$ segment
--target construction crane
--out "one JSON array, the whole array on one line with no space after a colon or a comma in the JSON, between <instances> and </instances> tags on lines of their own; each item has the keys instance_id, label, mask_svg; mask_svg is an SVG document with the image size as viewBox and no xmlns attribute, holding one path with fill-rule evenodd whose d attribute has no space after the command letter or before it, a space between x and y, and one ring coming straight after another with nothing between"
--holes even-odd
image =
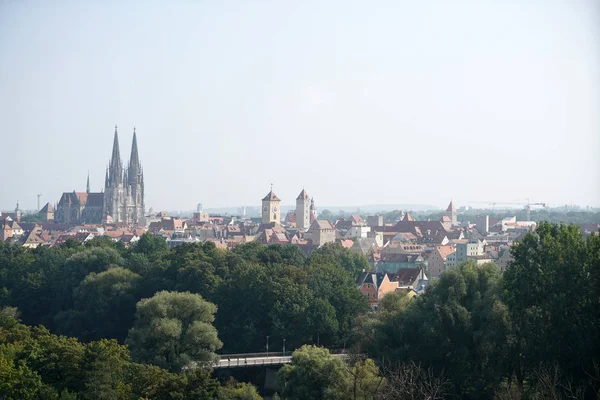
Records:
<instances>
[{"instance_id":1,"label":"construction crane","mask_svg":"<svg viewBox=\"0 0 600 400\"><path fill-rule=\"evenodd\" d=\"M530 198L527 198L527 203L525 206L525 207L527 214L527 221L530 221L531 219L531 206L535 206L539 205L545 208L548 207L545 205L547 204L542 202L532 203L530 202Z\"/></svg>"},{"instance_id":2,"label":"construction crane","mask_svg":"<svg viewBox=\"0 0 600 400\"><path fill-rule=\"evenodd\" d=\"M492 202L476 201L472 201L468 203L478 204L482 204L491 205L492 207L492 211L494 211L496 204L500 204L496 202ZM503 204L505 203L500 203Z\"/></svg>"},{"instance_id":3,"label":"construction crane","mask_svg":"<svg viewBox=\"0 0 600 400\"><path fill-rule=\"evenodd\" d=\"M40 199L42 195L43 194L37 194L37 210L39 213L40 209Z\"/></svg>"},{"instance_id":4,"label":"construction crane","mask_svg":"<svg viewBox=\"0 0 600 400\"><path fill-rule=\"evenodd\" d=\"M492 212L497 204L504 205L514 205L523 206L526 211L526 215L527 221L531 221L531 206L541 206L546 208L548 203L540 202L531 203L530 198L526 198L527 203L519 202L479 202L475 201L470 203L488 204L492 206Z\"/></svg>"}]
</instances>

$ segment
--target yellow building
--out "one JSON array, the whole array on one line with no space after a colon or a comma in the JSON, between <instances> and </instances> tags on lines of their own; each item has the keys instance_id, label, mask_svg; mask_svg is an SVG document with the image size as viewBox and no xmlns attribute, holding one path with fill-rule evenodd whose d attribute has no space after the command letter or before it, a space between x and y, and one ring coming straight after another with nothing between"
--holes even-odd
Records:
<instances>
[{"instance_id":1,"label":"yellow building","mask_svg":"<svg viewBox=\"0 0 600 400\"><path fill-rule=\"evenodd\" d=\"M280 213L281 215L280 204L281 200L275 195L272 189L262 200L262 224L268 224L273 223L280 224Z\"/></svg>"}]
</instances>

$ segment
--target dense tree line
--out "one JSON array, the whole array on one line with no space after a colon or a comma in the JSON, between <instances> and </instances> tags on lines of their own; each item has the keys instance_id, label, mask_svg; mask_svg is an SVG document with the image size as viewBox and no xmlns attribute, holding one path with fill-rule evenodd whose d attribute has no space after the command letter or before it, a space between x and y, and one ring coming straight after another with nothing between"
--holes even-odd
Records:
<instances>
[{"instance_id":1,"label":"dense tree line","mask_svg":"<svg viewBox=\"0 0 600 400\"><path fill-rule=\"evenodd\" d=\"M452 386L451 395L469 399L492 398L503 393L510 398L549 398L539 394L548 392L553 385L553 398L596 398L600 393L600 235L591 236L586 241L576 226L541 223L536 232L529 234L513 248L514 261L503 275L493 263L479 266L471 262L447 271L420 297L410 301L401 291L385 296L378 312L360 316L356 331L361 351L373 356L381 365L391 365L411 361L446 376Z\"/></svg>"},{"instance_id":2,"label":"dense tree line","mask_svg":"<svg viewBox=\"0 0 600 400\"><path fill-rule=\"evenodd\" d=\"M88 399L92 400L185 399L214 399L222 400L245 399L261 399L253 386L235 382L222 385L210 376L210 370L199 368L179 373L173 373L155 366L132 362L127 347L119 344L114 340L103 339L84 344L76 339L52 334L44 327L29 327L18 323L6 309L0 315L0 398L9 400L67 400Z\"/></svg>"},{"instance_id":3,"label":"dense tree line","mask_svg":"<svg viewBox=\"0 0 600 400\"><path fill-rule=\"evenodd\" d=\"M282 350L284 338L288 351L307 343L342 347L350 334L354 317L367 309L367 303L355 286L355 277L368 265L365 258L344 249L338 244L325 246L308 257L296 246L266 246L254 243L239 246L233 251L218 250L213 243L185 244L168 250L165 240L146 234L130 250L106 237L95 238L84 245L70 241L61 246L30 249L0 243L0 307L17 307L23 323L30 325L44 325L52 332L91 341L109 338L124 344L134 324L137 303L162 291L196 293L205 300L216 305L212 312L223 352L253 352L265 350L266 336L270 336L271 349Z\"/></svg>"},{"instance_id":4,"label":"dense tree line","mask_svg":"<svg viewBox=\"0 0 600 400\"><path fill-rule=\"evenodd\" d=\"M279 396L289 399L431 399L454 398L538 399L599 398L600 388L600 235L584 238L576 226L543 223L512 248L514 260L503 274L495 265L467 263L447 271L420 296L412 299L400 290L383 298L377 311L371 311L355 284L356 277L367 265L365 259L336 245L327 245L307 257L295 246L242 245L230 252L217 249L211 243L186 245L169 250L163 240L146 235L129 250L107 238L97 238L83 245L70 241L62 246L29 250L0 243L0 341L0 396L7 398L104 398L156 398L257 398L253 387L233 382L221 386L203 369L181 369L191 361L211 361L219 348L224 352L265 351L267 339L273 351L296 349L291 364L278 372ZM341 360L320 347L351 347L355 356ZM24 326L5 314L19 314Z\"/></svg>"}]
</instances>

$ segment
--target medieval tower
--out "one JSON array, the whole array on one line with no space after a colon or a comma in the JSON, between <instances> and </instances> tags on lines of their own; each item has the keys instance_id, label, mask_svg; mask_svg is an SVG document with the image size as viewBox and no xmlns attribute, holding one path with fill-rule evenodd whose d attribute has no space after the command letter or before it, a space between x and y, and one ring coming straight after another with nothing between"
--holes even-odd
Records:
<instances>
[{"instance_id":1,"label":"medieval tower","mask_svg":"<svg viewBox=\"0 0 600 400\"><path fill-rule=\"evenodd\" d=\"M451 200L444 214L446 216L451 220L451 224L452 226L456 226L458 225L457 216L457 211L454 205L452 200Z\"/></svg>"},{"instance_id":2,"label":"medieval tower","mask_svg":"<svg viewBox=\"0 0 600 400\"><path fill-rule=\"evenodd\" d=\"M310 199L306 191L303 189L296 199L296 227L301 230L307 230L310 226L311 221L310 218Z\"/></svg>"},{"instance_id":3,"label":"medieval tower","mask_svg":"<svg viewBox=\"0 0 600 400\"><path fill-rule=\"evenodd\" d=\"M278 225L280 224L280 200L274 193L271 186L271 190L262 200L262 223L267 224L274 223Z\"/></svg>"},{"instance_id":4,"label":"medieval tower","mask_svg":"<svg viewBox=\"0 0 600 400\"><path fill-rule=\"evenodd\" d=\"M314 198L311 199L310 208L310 222L311 226L312 224L316 219L317 221L317 210L315 205Z\"/></svg>"},{"instance_id":5,"label":"medieval tower","mask_svg":"<svg viewBox=\"0 0 600 400\"><path fill-rule=\"evenodd\" d=\"M104 209L103 214L107 220L111 219L113 223L121 223L141 225L145 225L144 187L143 170L139 159L137 143L136 133L134 128L130 160L126 169L124 170L120 155L117 127L115 126L114 140L113 144L112 155L106 172L104 198Z\"/></svg>"}]
</instances>

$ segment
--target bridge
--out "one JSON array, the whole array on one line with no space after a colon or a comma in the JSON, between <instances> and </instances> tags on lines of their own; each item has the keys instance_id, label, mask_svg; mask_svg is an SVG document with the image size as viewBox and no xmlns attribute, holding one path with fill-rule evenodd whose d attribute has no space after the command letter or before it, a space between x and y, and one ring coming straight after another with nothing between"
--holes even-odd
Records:
<instances>
[{"instance_id":1,"label":"bridge","mask_svg":"<svg viewBox=\"0 0 600 400\"><path fill-rule=\"evenodd\" d=\"M234 354L220 355L220 358L216 364L212 367L216 369L261 366L291 364L291 355L287 355L283 353L246 353L244 354ZM349 355L342 353L338 354L332 354L332 356L342 359L346 359Z\"/></svg>"},{"instance_id":2,"label":"bridge","mask_svg":"<svg viewBox=\"0 0 600 400\"><path fill-rule=\"evenodd\" d=\"M220 355L219 361L215 364L214 368L226 368L247 367L256 366L279 365L287 364L291 363L291 355L283 355L283 353L249 353L247 354L240 354Z\"/></svg>"}]
</instances>

